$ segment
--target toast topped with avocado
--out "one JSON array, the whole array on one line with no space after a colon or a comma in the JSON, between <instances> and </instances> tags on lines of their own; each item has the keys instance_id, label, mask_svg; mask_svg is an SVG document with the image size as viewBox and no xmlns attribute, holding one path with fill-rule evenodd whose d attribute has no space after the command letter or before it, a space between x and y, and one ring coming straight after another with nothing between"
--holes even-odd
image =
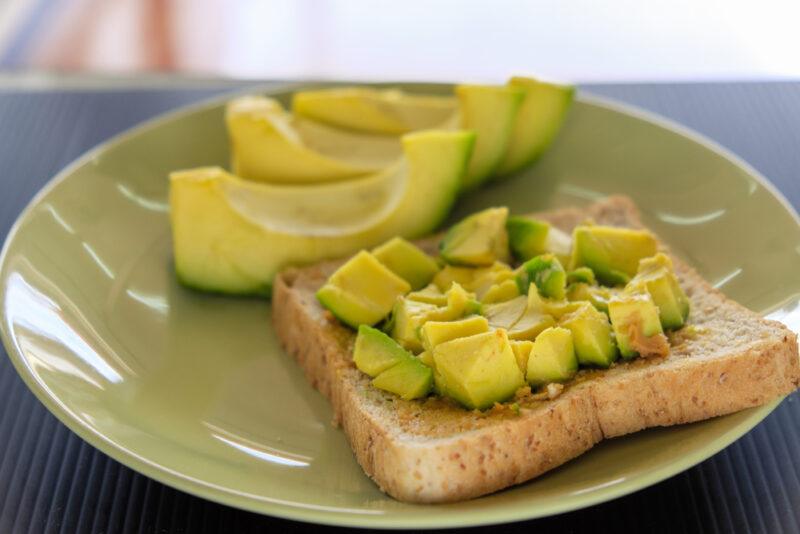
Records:
<instances>
[{"instance_id":1,"label":"toast topped with avocado","mask_svg":"<svg viewBox=\"0 0 800 534\"><path fill-rule=\"evenodd\" d=\"M509 217L504 209L487 210L464 220L442 237L433 237L412 246L398 239L349 259L282 271L275 280L272 317L285 349L303 366L309 382L330 399L336 421L342 427L364 471L389 495L407 502L446 502L471 498L526 481L589 450L601 440L647 428L697 421L758 405L795 390L800 383L797 337L782 324L764 319L722 295L685 264L669 256L667 248L642 228L635 205L626 197L613 197L582 209L565 209L539 214L532 220ZM444 267L430 258L437 250Z\"/></svg>"}]
</instances>

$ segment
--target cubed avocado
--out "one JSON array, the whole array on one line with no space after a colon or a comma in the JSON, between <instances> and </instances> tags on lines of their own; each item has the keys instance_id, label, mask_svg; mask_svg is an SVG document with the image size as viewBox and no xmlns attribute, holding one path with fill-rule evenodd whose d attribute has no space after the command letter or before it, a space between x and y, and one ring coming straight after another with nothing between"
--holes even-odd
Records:
<instances>
[{"instance_id":1,"label":"cubed avocado","mask_svg":"<svg viewBox=\"0 0 800 534\"><path fill-rule=\"evenodd\" d=\"M578 283L585 283L591 285L595 285L597 282L593 271L588 267L582 266L584 267L579 267L567 273L567 284Z\"/></svg>"},{"instance_id":2,"label":"cubed avocado","mask_svg":"<svg viewBox=\"0 0 800 534\"><path fill-rule=\"evenodd\" d=\"M465 284L465 288L475 292L478 298L482 298L486 292L490 290L493 286L497 285L507 280L514 280L517 274L506 264L502 262L495 262L492 266L473 269L474 274L473 279Z\"/></svg>"},{"instance_id":3,"label":"cubed avocado","mask_svg":"<svg viewBox=\"0 0 800 534\"><path fill-rule=\"evenodd\" d=\"M515 279L509 279L497 284L490 286L488 290L484 292L480 300L483 304L487 304L506 301L514 298L520 295L518 285Z\"/></svg>"},{"instance_id":4,"label":"cubed avocado","mask_svg":"<svg viewBox=\"0 0 800 534\"><path fill-rule=\"evenodd\" d=\"M428 367L432 368L436 365L433 359L433 353L428 351L424 351L416 356L418 360Z\"/></svg>"},{"instance_id":5,"label":"cubed avocado","mask_svg":"<svg viewBox=\"0 0 800 534\"><path fill-rule=\"evenodd\" d=\"M563 267L558 259L550 253L537 256L522 265L518 277L518 284L521 291L528 289L529 283L535 283L541 295L546 298L565 299L566 279L566 274Z\"/></svg>"},{"instance_id":6,"label":"cubed avocado","mask_svg":"<svg viewBox=\"0 0 800 534\"><path fill-rule=\"evenodd\" d=\"M402 348L397 342L381 331L366 325L360 325L354 348L353 359L355 364L358 369L371 377L375 377L387 369L399 363L403 360L412 357L411 353Z\"/></svg>"},{"instance_id":7,"label":"cubed avocado","mask_svg":"<svg viewBox=\"0 0 800 534\"><path fill-rule=\"evenodd\" d=\"M550 227L545 245L545 249L546 251L554 254L564 266L569 265L571 257L572 243L572 236L555 227Z\"/></svg>"},{"instance_id":8,"label":"cubed avocado","mask_svg":"<svg viewBox=\"0 0 800 534\"><path fill-rule=\"evenodd\" d=\"M497 261L509 262L510 256L508 242L508 236L505 226L509 208L500 207L487 209L467 217L452 227L446 234L440 245L440 255L448 263L457 265L478 266L488 266Z\"/></svg>"},{"instance_id":9,"label":"cubed avocado","mask_svg":"<svg viewBox=\"0 0 800 534\"><path fill-rule=\"evenodd\" d=\"M355 328L362 324L375 325L389 314L398 297L410 292L410 285L382 264L368 252L361 251L340 267L317 293L317 297L321 304L341 321Z\"/></svg>"},{"instance_id":10,"label":"cubed avocado","mask_svg":"<svg viewBox=\"0 0 800 534\"><path fill-rule=\"evenodd\" d=\"M580 365L596 366L605 368L615 361L619 355L612 333L611 325L606 315L595 308L588 302L583 302L578 309L562 317L559 325L571 331L576 355Z\"/></svg>"},{"instance_id":11,"label":"cubed avocado","mask_svg":"<svg viewBox=\"0 0 800 534\"><path fill-rule=\"evenodd\" d=\"M427 285L439 270L439 266L434 259L419 248L401 237L396 237L375 248L372 252L373 256L393 272L408 282L413 290L417 290Z\"/></svg>"},{"instance_id":12,"label":"cubed avocado","mask_svg":"<svg viewBox=\"0 0 800 534\"><path fill-rule=\"evenodd\" d=\"M446 265L434 276L433 283L437 286L439 290L444 292L448 290L454 282L463 286L467 286L474 280L475 276L476 270L468 267L459 267L450 265Z\"/></svg>"},{"instance_id":13,"label":"cubed avocado","mask_svg":"<svg viewBox=\"0 0 800 534\"><path fill-rule=\"evenodd\" d=\"M597 309L602 312L608 313L608 301L614 296L620 293L621 289L603 286L595 286L584 283L578 282L569 285L567 289L567 299L572 302L588 301Z\"/></svg>"},{"instance_id":14,"label":"cubed avocado","mask_svg":"<svg viewBox=\"0 0 800 534\"><path fill-rule=\"evenodd\" d=\"M548 252L545 246L550 226L547 222L529 218L517 216L508 217L506 224L508 235L510 249L514 257L522 261L526 261L538 255Z\"/></svg>"},{"instance_id":15,"label":"cubed avocado","mask_svg":"<svg viewBox=\"0 0 800 534\"><path fill-rule=\"evenodd\" d=\"M578 362L576 357L570 330L559 327L553 327L545 330L538 335L531 348L527 363L526 379L531 386L539 386L554 382L562 382L568 380L574 376L578 368Z\"/></svg>"},{"instance_id":16,"label":"cubed avocado","mask_svg":"<svg viewBox=\"0 0 800 534\"><path fill-rule=\"evenodd\" d=\"M433 353L437 372L440 378L442 391L469 409L484 409L490 407L496 402L502 402L513 396L517 389L524 385L524 379L504 329L449 341L436 346Z\"/></svg>"},{"instance_id":17,"label":"cubed avocado","mask_svg":"<svg viewBox=\"0 0 800 534\"><path fill-rule=\"evenodd\" d=\"M674 273L671 259L663 253L659 253L654 256L640 260L637 275L626 285L626 292L639 293L646 291L651 297L658 308L661 325L665 330L678 329L684 325L689 313L689 300L680 285Z\"/></svg>"},{"instance_id":18,"label":"cubed avocado","mask_svg":"<svg viewBox=\"0 0 800 534\"><path fill-rule=\"evenodd\" d=\"M535 286L532 283L533 296L520 296L507 301L484 306L484 313L492 329L503 329L507 331L509 338L516 340L533 339L543 330L555 324L553 317L543 312L538 295L534 290Z\"/></svg>"},{"instance_id":19,"label":"cubed avocado","mask_svg":"<svg viewBox=\"0 0 800 534\"><path fill-rule=\"evenodd\" d=\"M441 291L439 289L434 283L432 283L417 291L413 291L406 295L407 299L436 305L437 306L446 306L447 302L447 295Z\"/></svg>"},{"instance_id":20,"label":"cubed avocado","mask_svg":"<svg viewBox=\"0 0 800 534\"><path fill-rule=\"evenodd\" d=\"M524 313L527 307L528 298L523 295L500 303L488 304L484 306L484 314L492 328L500 328L508 330L517 322Z\"/></svg>"},{"instance_id":21,"label":"cubed avocado","mask_svg":"<svg viewBox=\"0 0 800 534\"><path fill-rule=\"evenodd\" d=\"M615 297L609 301L609 315L619 349L623 358L628 359L638 356L646 357L655 356L666 356L669 352L669 345L666 337L663 332L659 317L659 311L648 293L641 294L628 294Z\"/></svg>"},{"instance_id":22,"label":"cubed avocado","mask_svg":"<svg viewBox=\"0 0 800 534\"><path fill-rule=\"evenodd\" d=\"M527 364L530 353L533 346L533 341L527 340L510 340L509 342L511 346L518 364L523 374L527 374Z\"/></svg>"},{"instance_id":23,"label":"cubed avocado","mask_svg":"<svg viewBox=\"0 0 800 534\"><path fill-rule=\"evenodd\" d=\"M427 351L432 351L436 345L455 339L469 336L489 331L489 324L485 317L475 315L455 321L427 321L421 328L420 335L423 347Z\"/></svg>"},{"instance_id":24,"label":"cubed avocado","mask_svg":"<svg viewBox=\"0 0 800 534\"><path fill-rule=\"evenodd\" d=\"M654 255L658 249L654 236L647 231L605 226L577 226L573 232L573 239L571 269L583 266L591 268L600 283L611 286L625 284L635 275L638 267L639 260Z\"/></svg>"},{"instance_id":25,"label":"cubed avocado","mask_svg":"<svg viewBox=\"0 0 800 534\"><path fill-rule=\"evenodd\" d=\"M396 394L404 399L409 400L425 397L430 393L433 385L433 373L431 369L414 357L409 357L382 372L372 380L372 386Z\"/></svg>"}]
</instances>

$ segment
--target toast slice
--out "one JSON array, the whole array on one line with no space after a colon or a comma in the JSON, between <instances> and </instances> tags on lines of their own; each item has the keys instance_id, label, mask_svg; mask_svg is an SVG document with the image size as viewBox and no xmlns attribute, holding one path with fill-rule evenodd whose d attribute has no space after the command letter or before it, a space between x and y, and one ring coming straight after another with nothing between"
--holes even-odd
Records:
<instances>
[{"instance_id":1,"label":"toast slice","mask_svg":"<svg viewBox=\"0 0 800 534\"><path fill-rule=\"evenodd\" d=\"M367 376L358 371L351 360L355 333L340 324L317 301L314 294L341 262L328 262L305 268L285 271L276 280L273 298L273 323L285 349L300 362L310 383L331 401L336 422L342 427L364 471L388 494L401 501L425 503L448 502L472 498L527 481L585 452L602 440L651 427L673 425L701 420L760 405L796 389L800 384L797 336L780 323L764 319L726 297L703 280L695 271L676 259L675 271L692 303L689 325L670 335L671 351L667 358L638 359L614 365L608 370L582 370L554 400L531 395L519 397L519 413L497 407L485 413L466 410L435 396L422 401L406 401L372 387ZM642 227L636 207L627 197L612 197L582 209L564 209L536 215L567 232L589 216L599 224L630 227ZM434 237L420 243L431 251L438 240Z\"/></svg>"}]
</instances>

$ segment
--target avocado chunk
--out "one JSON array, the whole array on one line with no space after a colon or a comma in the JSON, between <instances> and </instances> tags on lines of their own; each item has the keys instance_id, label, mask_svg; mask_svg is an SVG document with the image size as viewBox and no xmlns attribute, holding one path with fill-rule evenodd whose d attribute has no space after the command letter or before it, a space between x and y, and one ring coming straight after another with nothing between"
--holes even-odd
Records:
<instances>
[{"instance_id":1,"label":"avocado chunk","mask_svg":"<svg viewBox=\"0 0 800 534\"><path fill-rule=\"evenodd\" d=\"M541 296L548 298L560 299L564 299L566 294L566 274L564 268L554 254L544 254L530 259L522 265L518 277L518 282L520 290L527 289L531 282L535 284Z\"/></svg>"},{"instance_id":2,"label":"avocado chunk","mask_svg":"<svg viewBox=\"0 0 800 534\"><path fill-rule=\"evenodd\" d=\"M669 330L681 328L685 323L689 313L689 300L680 285L674 273L671 259L663 253L659 253L654 256L640 260L637 275L626 285L626 291L635 293L646 291L651 297L658 308L662 328Z\"/></svg>"},{"instance_id":3,"label":"avocado chunk","mask_svg":"<svg viewBox=\"0 0 800 534\"><path fill-rule=\"evenodd\" d=\"M558 327L552 327L541 332L533 343L527 362L526 379L531 386L540 386L555 382L562 382L568 380L574 376L578 368L578 361L576 357L571 333L569 329Z\"/></svg>"},{"instance_id":4,"label":"avocado chunk","mask_svg":"<svg viewBox=\"0 0 800 534\"><path fill-rule=\"evenodd\" d=\"M469 164L464 180L463 188L470 191L488 180L501 162L510 142L516 116L523 97L523 90L514 87L482 85L459 85L454 89L459 102L459 113L460 127L466 130L474 131L477 135L475 149Z\"/></svg>"},{"instance_id":5,"label":"avocado chunk","mask_svg":"<svg viewBox=\"0 0 800 534\"><path fill-rule=\"evenodd\" d=\"M507 301L520 295L517 282L513 279L509 279L497 284L492 285L481 297L481 303L486 304Z\"/></svg>"},{"instance_id":6,"label":"avocado chunk","mask_svg":"<svg viewBox=\"0 0 800 534\"><path fill-rule=\"evenodd\" d=\"M366 251L361 251L339 268L317 292L317 297L321 304L341 321L355 328L362 324L373 325L380 321L390 313L397 298L410 291L410 285L387 268Z\"/></svg>"},{"instance_id":7,"label":"avocado chunk","mask_svg":"<svg viewBox=\"0 0 800 534\"><path fill-rule=\"evenodd\" d=\"M616 296L609 301L609 315L619 349L623 358L628 359L636 357L666 356L669 352L669 345L666 337L663 332L659 317L659 311L648 293L641 294Z\"/></svg>"},{"instance_id":8,"label":"avocado chunk","mask_svg":"<svg viewBox=\"0 0 800 534\"><path fill-rule=\"evenodd\" d=\"M476 270L468 267L459 267L451 265L445 265L434 277L432 283L442 292L449 290L453 283L457 283L462 286L468 286L475 279Z\"/></svg>"},{"instance_id":9,"label":"avocado chunk","mask_svg":"<svg viewBox=\"0 0 800 534\"><path fill-rule=\"evenodd\" d=\"M547 252L546 243L550 227L547 222L529 218L517 216L513 216L508 218L506 225L509 238L509 246L514 257L522 261L526 261L534 257Z\"/></svg>"},{"instance_id":10,"label":"avocado chunk","mask_svg":"<svg viewBox=\"0 0 800 534\"><path fill-rule=\"evenodd\" d=\"M431 391L433 382L433 371L416 358L409 357L382 372L372 380L372 386L396 394L405 400L409 400L426 397Z\"/></svg>"},{"instance_id":11,"label":"avocado chunk","mask_svg":"<svg viewBox=\"0 0 800 534\"><path fill-rule=\"evenodd\" d=\"M455 321L428 321L421 328L420 335L423 347L427 351L432 352L436 345L455 339L469 336L489 331L489 324L485 317L474 315Z\"/></svg>"},{"instance_id":12,"label":"avocado chunk","mask_svg":"<svg viewBox=\"0 0 800 534\"><path fill-rule=\"evenodd\" d=\"M570 265L572 250L572 239L571 235L566 233L555 227L551 227L548 233L547 240L545 244L545 249L549 252L553 253L559 260L563 266Z\"/></svg>"},{"instance_id":13,"label":"avocado chunk","mask_svg":"<svg viewBox=\"0 0 800 534\"><path fill-rule=\"evenodd\" d=\"M417 290L427 285L439 270L436 261L416 246L401 237L395 237L371 251L375 258L396 274L407 281L413 290Z\"/></svg>"},{"instance_id":14,"label":"avocado chunk","mask_svg":"<svg viewBox=\"0 0 800 534\"><path fill-rule=\"evenodd\" d=\"M585 283L591 285L596 285L597 282L593 271L588 267L579 267L567 273L567 284L578 283Z\"/></svg>"},{"instance_id":15,"label":"avocado chunk","mask_svg":"<svg viewBox=\"0 0 800 534\"><path fill-rule=\"evenodd\" d=\"M428 351L424 351L415 357L425 365L433 369L435 365L433 358L433 353Z\"/></svg>"},{"instance_id":16,"label":"avocado chunk","mask_svg":"<svg viewBox=\"0 0 800 534\"><path fill-rule=\"evenodd\" d=\"M551 83L524 77L512 77L507 85L524 90L524 96L515 120L512 136L502 161L496 171L497 176L504 176L515 173L537 160L551 144L561 127L573 100L575 92L574 86Z\"/></svg>"},{"instance_id":17,"label":"avocado chunk","mask_svg":"<svg viewBox=\"0 0 800 534\"><path fill-rule=\"evenodd\" d=\"M575 311L580 308L583 303L581 302L573 302L566 300L561 300L543 299L542 308L544 312L553 316L556 320L560 320L564 316Z\"/></svg>"},{"instance_id":18,"label":"avocado chunk","mask_svg":"<svg viewBox=\"0 0 800 534\"><path fill-rule=\"evenodd\" d=\"M447 263L459 265L474 266L488 266L499 260L505 262L509 261L508 236L505 226L509 208L501 207L487 209L469 216L452 227L446 234L440 245L440 255Z\"/></svg>"},{"instance_id":19,"label":"avocado chunk","mask_svg":"<svg viewBox=\"0 0 800 534\"><path fill-rule=\"evenodd\" d=\"M510 339L518 340L533 339L543 330L555 324L553 317L543 311L540 299L533 283L528 296L520 296L504 302L484 306L484 313L492 329L501 329L506 330Z\"/></svg>"},{"instance_id":20,"label":"avocado chunk","mask_svg":"<svg viewBox=\"0 0 800 534\"><path fill-rule=\"evenodd\" d=\"M468 292L455 282L447 293L447 305L443 307L404 298L396 300L392 313L390 334L402 347L415 352L423 351L420 335L420 328L428 321L452 321L473 313L480 311L480 303L474 300L474 295Z\"/></svg>"},{"instance_id":21,"label":"avocado chunk","mask_svg":"<svg viewBox=\"0 0 800 534\"><path fill-rule=\"evenodd\" d=\"M564 316L559 324L571 331L576 355L580 365L588 365L606 368L617 359L619 354L615 343L613 339L611 325L606 315L595 308L588 302L583 302L578 309Z\"/></svg>"},{"instance_id":22,"label":"avocado chunk","mask_svg":"<svg viewBox=\"0 0 800 534\"><path fill-rule=\"evenodd\" d=\"M449 341L436 346L433 352L438 379L441 383L440 389L455 400L470 409L484 409L490 407L496 402L502 402L513 396L517 389L524 385L524 379L505 331L498 330Z\"/></svg>"},{"instance_id":23,"label":"avocado chunk","mask_svg":"<svg viewBox=\"0 0 800 534\"><path fill-rule=\"evenodd\" d=\"M604 226L577 226L573 232L573 243L571 265L572 269L583 266L591 268L600 283L611 286L626 284L636 273L639 261L656 253L657 247L655 238L648 231Z\"/></svg>"},{"instance_id":24,"label":"avocado chunk","mask_svg":"<svg viewBox=\"0 0 800 534\"><path fill-rule=\"evenodd\" d=\"M608 301L615 295L619 293L619 289L602 286L595 286L580 282L569 284L567 291L567 299L571 302L589 301L597 310L608 314Z\"/></svg>"},{"instance_id":25,"label":"avocado chunk","mask_svg":"<svg viewBox=\"0 0 800 534\"><path fill-rule=\"evenodd\" d=\"M413 291L406 296L407 299L436 305L437 306L445 306L447 302L447 297L445 293L441 292L437 286L433 283L432 283L417 291Z\"/></svg>"},{"instance_id":26,"label":"avocado chunk","mask_svg":"<svg viewBox=\"0 0 800 534\"><path fill-rule=\"evenodd\" d=\"M533 346L533 341L527 340L510 340L509 342L513 351L519 367L523 374L527 374L527 362Z\"/></svg>"},{"instance_id":27,"label":"avocado chunk","mask_svg":"<svg viewBox=\"0 0 800 534\"><path fill-rule=\"evenodd\" d=\"M354 347L353 360L358 369L371 377L375 377L387 369L399 363L405 359L411 358L412 355L386 334L374 328L362 324L358 328L358 333Z\"/></svg>"}]
</instances>

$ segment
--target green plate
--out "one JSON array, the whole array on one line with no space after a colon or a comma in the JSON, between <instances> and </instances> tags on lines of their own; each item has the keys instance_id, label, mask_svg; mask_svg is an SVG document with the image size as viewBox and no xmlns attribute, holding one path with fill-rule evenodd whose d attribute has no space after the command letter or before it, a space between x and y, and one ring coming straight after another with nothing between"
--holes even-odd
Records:
<instances>
[{"instance_id":1,"label":"green plate","mask_svg":"<svg viewBox=\"0 0 800 534\"><path fill-rule=\"evenodd\" d=\"M268 302L208 296L180 288L171 271L166 174L176 168L228 163L220 100L164 116L134 129L93 150L54 178L23 212L5 244L0 271L3 342L20 375L48 409L85 440L117 460L161 482L217 502L276 516L330 524L381 527L463 526L519 520L573 510L641 489L686 469L722 449L762 420L777 403L692 425L646 431L604 443L579 458L530 483L470 502L446 505L406 505L387 497L365 476L355 460L342 432L331 425L331 411L325 399L308 385L295 361L281 350L271 325ZM584 95L578 100L558 141L542 162L522 175L482 190L461 201L457 216L489 205L506 204L516 213L589 202L610 193L624 192L639 202L646 222L682 256L731 297L759 312L774 314L798 330L800 224L786 201L753 169L707 140L658 118ZM446 86L409 86L409 90L448 90Z\"/></svg>"}]
</instances>

